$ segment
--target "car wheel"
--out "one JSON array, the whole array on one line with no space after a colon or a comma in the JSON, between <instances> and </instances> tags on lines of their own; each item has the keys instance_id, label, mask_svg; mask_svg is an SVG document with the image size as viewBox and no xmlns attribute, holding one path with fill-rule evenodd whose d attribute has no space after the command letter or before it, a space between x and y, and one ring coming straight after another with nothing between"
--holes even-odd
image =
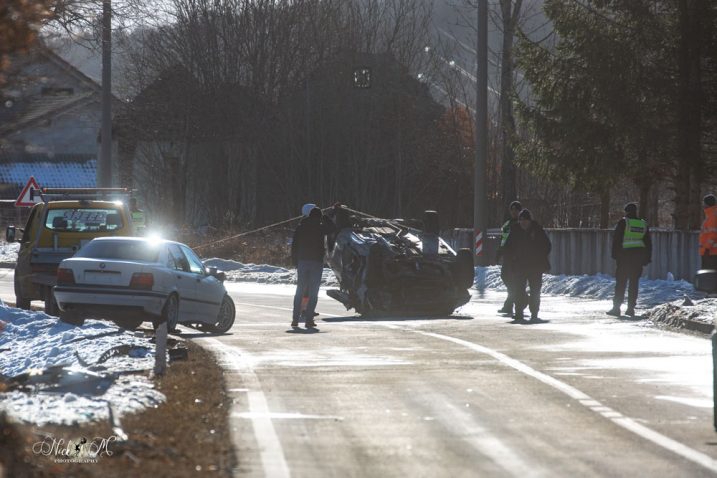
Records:
<instances>
[{"instance_id":1,"label":"car wheel","mask_svg":"<svg viewBox=\"0 0 717 478\"><path fill-rule=\"evenodd\" d=\"M49 287L45 287L44 294L44 305L46 315L59 316L59 309L53 293L52 286L47 286Z\"/></svg>"},{"instance_id":2,"label":"car wheel","mask_svg":"<svg viewBox=\"0 0 717 478\"><path fill-rule=\"evenodd\" d=\"M59 321L70 324L76 326L80 326L84 325L85 319L74 313L70 312L59 312Z\"/></svg>"},{"instance_id":3,"label":"car wheel","mask_svg":"<svg viewBox=\"0 0 717 478\"><path fill-rule=\"evenodd\" d=\"M21 290L20 284L15 279L14 283L14 287L16 299L16 307L20 309L29 310L31 304L31 300L23 296Z\"/></svg>"},{"instance_id":4,"label":"car wheel","mask_svg":"<svg viewBox=\"0 0 717 478\"><path fill-rule=\"evenodd\" d=\"M223 298L216 324L209 330L215 333L223 334L230 330L234 323L235 319L235 305L230 296L227 293Z\"/></svg>"},{"instance_id":5,"label":"car wheel","mask_svg":"<svg viewBox=\"0 0 717 478\"><path fill-rule=\"evenodd\" d=\"M178 323L179 309L179 297L175 294L171 294L168 298L162 311L162 316L164 321L166 321L168 330L170 331L174 331Z\"/></svg>"}]
</instances>

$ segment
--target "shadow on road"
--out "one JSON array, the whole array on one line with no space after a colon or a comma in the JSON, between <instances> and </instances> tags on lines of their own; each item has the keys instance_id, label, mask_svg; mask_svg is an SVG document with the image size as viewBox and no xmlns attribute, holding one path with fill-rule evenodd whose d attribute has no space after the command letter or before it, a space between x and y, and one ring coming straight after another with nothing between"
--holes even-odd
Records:
<instances>
[{"instance_id":1,"label":"shadow on road","mask_svg":"<svg viewBox=\"0 0 717 478\"><path fill-rule=\"evenodd\" d=\"M313 334L320 333L320 329L316 328L308 328L310 329L296 327L291 329L286 330L286 333L299 334Z\"/></svg>"},{"instance_id":2,"label":"shadow on road","mask_svg":"<svg viewBox=\"0 0 717 478\"><path fill-rule=\"evenodd\" d=\"M535 325L548 323L551 321L542 319L532 320L518 319L514 319L510 321L509 320L508 324L525 325Z\"/></svg>"},{"instance_id":3,"label":"shadow on road","mask_svg":"<svg viewBox=\"0 0 717 478\"><path fill-rule=\"evenodd\" d=\"M357 316L337 317L333 317L321 319L324 322L330 323L335 322L365 322L388 321L407 321L430 320L474 320L474 317L465 315L445 316Z\"/></svg>"}]
</instances>

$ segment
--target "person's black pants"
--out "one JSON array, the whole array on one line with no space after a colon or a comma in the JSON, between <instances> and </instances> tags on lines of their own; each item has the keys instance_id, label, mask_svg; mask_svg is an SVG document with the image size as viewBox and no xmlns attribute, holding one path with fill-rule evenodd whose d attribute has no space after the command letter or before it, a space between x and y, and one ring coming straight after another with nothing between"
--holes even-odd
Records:
<instances>
[{"instance_id":1,"label":"person's black pants","mask_svg":"<svg viewBox=\"0 0 717 478\"><path fill-rule=\"evenodd\" d=\"M616 281L614 298L613 303L616 308L621 306L624 300L626 286L628 289L628 298L627 302L628 308L634 308L637 301L639 286L639 279L642 273L643 266L637 263L633 263L622 261L618 261L616 271Z\"/></svg>"},{"instance_id":2,"label":"person's black pants","mask_svg":"<svg viewBox=\"0 0 717 478\"><path fill-rule=\"evenodd\" d=\"M504 263L501 269L501 278L506 287L507 291L507 296L503 305L503 309L512 311L514 303L514 287L513 282L515 281L514 276L514 272L511 266Z\"/></svg>"},{"instance_id":3,"label":"person's black pants","mask_svg":"<svg viewBox=\"0 0 717 478\"><path fill-rule=\"evenodd\" d=\"M514 284L513 295L515 302L515 318L522 318L526 306L528 306L532 317L537 317L540 306L540 299L542 283L542 272L532 272L521 270L516 270L513 276ZM526 285L530 290L530 295L526 291Z\"/></svg>"}]
</instances>

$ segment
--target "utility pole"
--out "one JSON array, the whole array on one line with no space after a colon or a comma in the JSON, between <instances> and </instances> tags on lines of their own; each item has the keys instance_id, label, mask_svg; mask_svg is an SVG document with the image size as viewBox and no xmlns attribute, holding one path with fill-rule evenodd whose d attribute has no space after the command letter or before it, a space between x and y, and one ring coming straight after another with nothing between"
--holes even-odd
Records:
<instances>
[{"instance_id":1,"label":"utility pole","mask_svg":"<svg viewBox=\"0 0 717 478\"><path fill-rule=\"evenodd\" d=\"M478 0L477 7L477 70L476 75L477 81L476 104L476 150L474 176L474 231L475 263L478 267L487 265L486 257L483 251L483 245L486 238L485 220L486 200L486 163L488 149L487 144L488 135L487 128L488 69L487 39L488 21L488 0ZM477 282L478 289L482 291L484 287L484 280L480 281L481 273Z\"/></svg>"},{"instance_id":2,"label":"utility pole","mask_svg":"<svg viewBox=\"0 0 717 478\"><path fill-rule=\"evenodd\" d=\"M97 178L97 183L98 187L112 187L112 146L111 103L112 99L111 86L111 0L103 0L102 39L102 86L101 141L100 160L98 165Z\"/></svg>"}]
</instances>

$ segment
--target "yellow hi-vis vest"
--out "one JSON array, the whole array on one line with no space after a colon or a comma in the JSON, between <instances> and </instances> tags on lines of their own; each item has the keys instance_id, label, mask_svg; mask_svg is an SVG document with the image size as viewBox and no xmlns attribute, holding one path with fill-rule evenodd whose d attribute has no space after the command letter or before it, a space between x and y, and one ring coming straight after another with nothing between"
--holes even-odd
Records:
<instances>
[{"instance_id":1,"label":"yellow hi-vis vest","mask_svg":"<svg viewBox=\"0 0 717 478\"><path fill-rule=\"evenodd\" d=\"M507 220L503 225L502 228L502 232L501 241L500 245L503 246L505 245L509 235L510 231L510 226L511 220Z\"/></svg>"},{"instance_id":2,"label":"yellow hi-vis vest","mask_svg":"<svg viewBox=\"0 0 717 478\"><path fill-rule=\"evenodd\" d=\"M647 225L645 219L635 219L625 217L626 225L622 243L623 249L640 248L645 248L644 237L647 230Z\"/></svg>"}]
</instances>

